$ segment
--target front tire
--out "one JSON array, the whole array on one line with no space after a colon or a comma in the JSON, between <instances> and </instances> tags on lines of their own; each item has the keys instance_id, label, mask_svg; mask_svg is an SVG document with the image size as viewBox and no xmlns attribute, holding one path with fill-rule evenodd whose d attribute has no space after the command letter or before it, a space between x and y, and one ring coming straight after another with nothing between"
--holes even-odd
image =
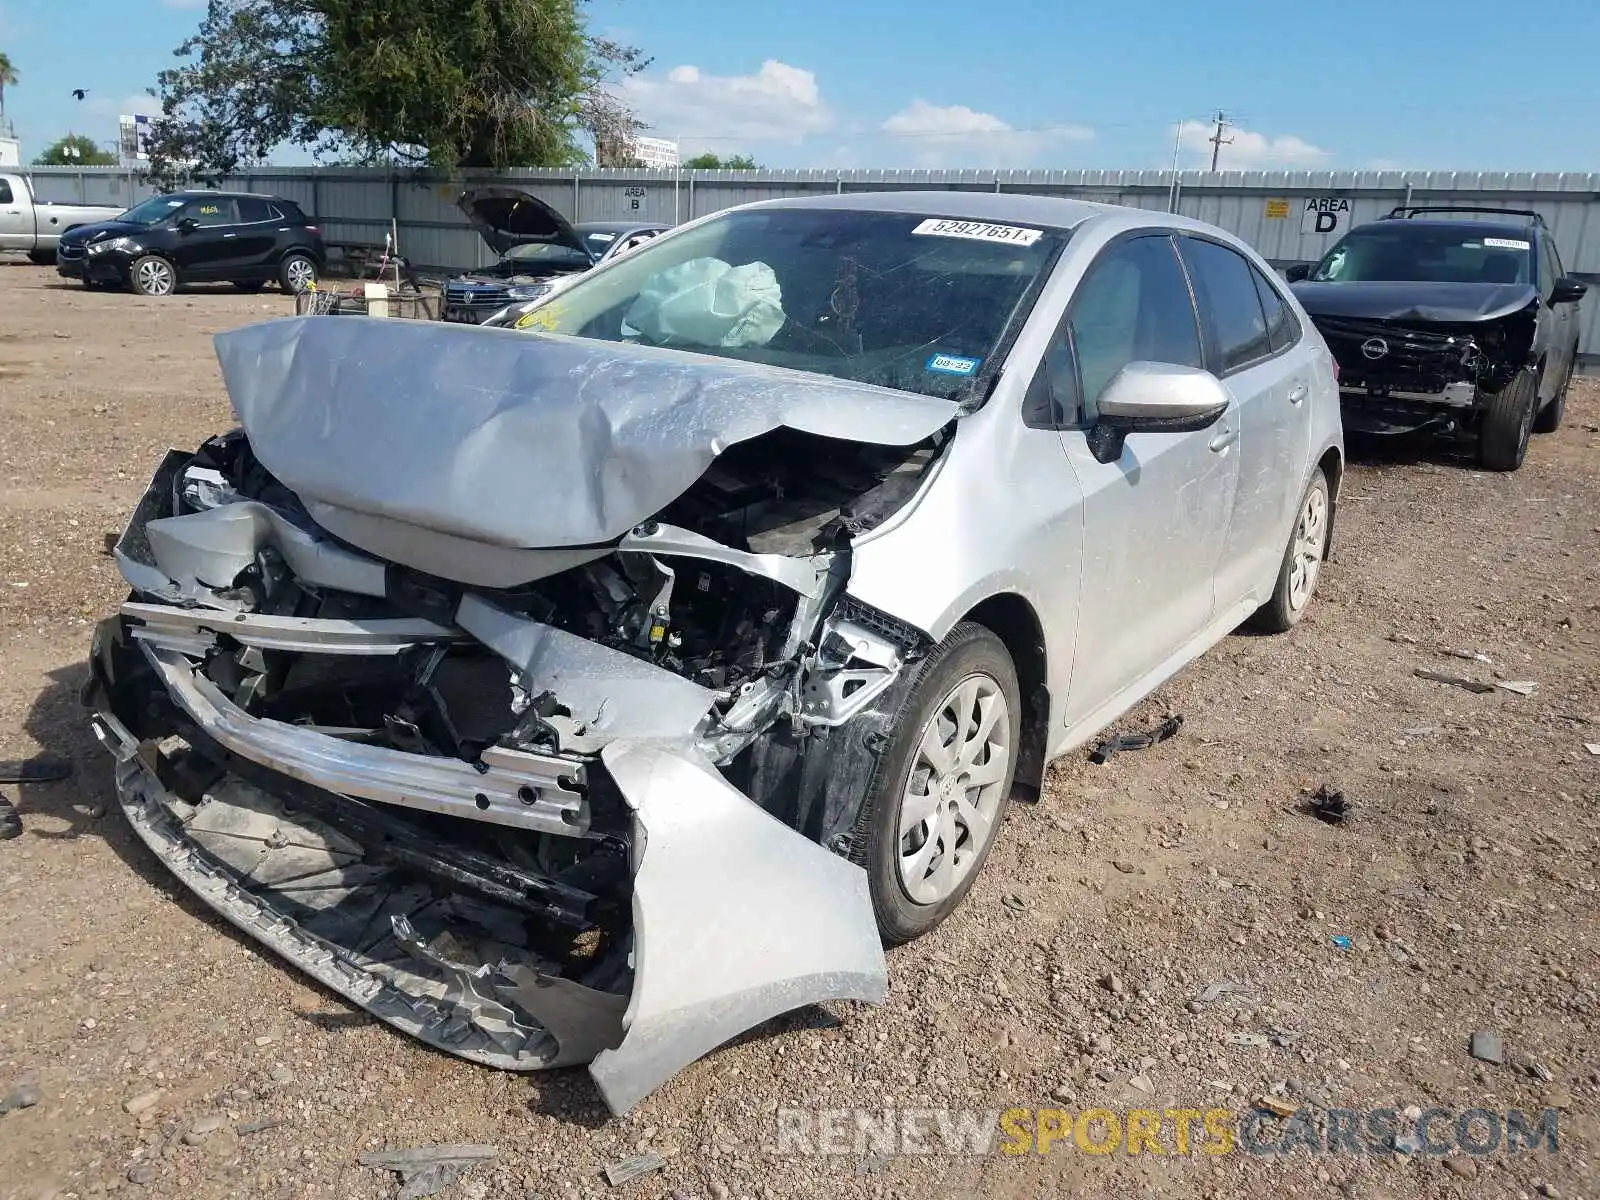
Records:
<instances>
[{"instance_id":1,"label":"front tire","mask_svg":"<svg viewBox=\"0 0 1600 1200\"><path fill-rule=\"evenodd\" d=\"M169 296L177 289L178 279L176 269L170 261L157 255L145 255L134 261L129 273L131 286L136 293L157 298Z\"/></svg>"},{"instance_id":2,"label":"front tire","mask_svg":"<svg viewBox=\"0 0 1600 1200\"><path fill-rule=\"evenodd\" d=\"M1538 408L1538 371L1524 368L1505 388L1491 398L1484 412L1479 430L1478 453L1480 464L1487 469L1497 471L1516 471L1523 463Z\"/></svg>"},{"instance_id":3,"label":"front tire","mask_svg":"<svg viewBox=\"0 0 1600 1200\"><path fill-rule=\"evenodd\" d=\"M36 250L28 253L28 258L31 263L38 266L50 266L55 265L57 258L56 252L52 250Z\"/></svg>"},{"instance_id":4,"label":"front tire","mask_svg":"<svg viewBox=\"0 0 1600 1200\"><path fill-rule=\"evenodd\" d=\"M282 260L279 270L279 282L285 293L297 295L311 289L318 281L318 271L315 261L307 255L299 253L291 253Z\"/></svg>"},{"instance_id":5,"label":"front tire","mask_svg":"<svg viewBox=\"0 0 1600 1200\"><path fill-rule=\"evenodd\" d=\"M1263 632L1280 633L1293 628L1303 617L1315 592L1328 543L1332 513L1331 492L1326 475L1319 466L1314 473L1301 501L1271 599L1254 615L1253 624Z\"/></svg>"},{"instance_id":6,"label":"front tire","mask_svg":"<svg viewBox=\"0 0 1600 1200\"><path fill-rule=\"evenodd\" d=\"M980 625L963 621L928 655L893 718L891 741L872 777L858 822L855 858L866 869L876 921L885 944L910 942L938 925L965 899L998 835L1012 787L1020 741L1021 702L1015 668L1001 639Z\"/></svg>"}]
</instances>

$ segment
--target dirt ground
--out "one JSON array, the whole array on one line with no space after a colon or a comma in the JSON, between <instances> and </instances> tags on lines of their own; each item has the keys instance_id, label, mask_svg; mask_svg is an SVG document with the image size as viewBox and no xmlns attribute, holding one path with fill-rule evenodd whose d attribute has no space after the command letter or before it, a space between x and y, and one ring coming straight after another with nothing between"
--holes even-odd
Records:
<instances>
[{"instance_id":1,"label":"dirt ground","mask_svg":"<svg viewBox=\"0 0 1600 1200\"><path fill-rule=\"evenodd\" d=\"M0 263L0 758L64 754L78 767L71 782L15 787L27 833L0 846L0 1092L35 1083L39 1102L0 1117L0 1197L388 1197L396 1178L356 1163L362 1151L443 1143L488 1143L500 1153L441 1194L473 1198L1061 1196L1600 1197L1597 885L1600 717L1600 383L1576 384L1562 431L1536 439L1524 471L1491 476L1440 450L1358 459L1345 480L1335 552L1308 620L1287 637L1232 636L1124 722L1132 730L1179 711L1187 721L1177 738L1097 767L1077 755L1054 766L1041 804L1013 809L997 850L965 907L932 937L892 953L889 1004L789 1016L692 1066L623 1121L610 1120L583 1071L505 1075L437 1054L367 1018L237 935L172 881L126 826L76 700L91 626L125 590L105 550L167 446L190 448L231 422L209 335L291 310L285 296L213 290L158 301L64 286L50 270ZM847 1136L814 1156L779 1141L778 1109L962 1110L1087 1109L1246 1109L1273 1092L1307 1111L1391 1109L1449 1109L1436 1141L1466 1108L1558 1113L1559 1149L1467 1156L1174 1152L1173 1125L1139 1152L1086 1153L1070 1135L1047 1154L893 1154ZM1483 680L1536 681L1536 691L1479 694L1413 676L1417 667ZM1306 814L1306 795L1323 783L1344 791L1353 814L1338 826ZM646 1149L666 1159L659 1171L613 1188L602 1169ZM1502 1036L1504 1064L1474 1060L1468 1041L1480 1029ZM1245 989L1197 1000L1208 984L1228 981Z\"/></svg>"}]
</instances>

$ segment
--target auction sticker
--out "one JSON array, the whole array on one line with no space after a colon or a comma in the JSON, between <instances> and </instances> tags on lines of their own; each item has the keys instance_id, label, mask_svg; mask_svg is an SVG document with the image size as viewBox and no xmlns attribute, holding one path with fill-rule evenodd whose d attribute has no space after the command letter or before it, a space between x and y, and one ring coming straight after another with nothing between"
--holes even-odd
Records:
<instances>
[{"instance_id":1,"label":"auction sticker","mask_svg":"<svg viewBox=\"0 0 1600 1200\"><path fill-rule=\"evenodd\" d=\"M1528 251L1531 247L1530 242L1526 240L1491 237L1485 237L1482 244L1487 248L1494 248L1511 250Z\"/></svg>"},{"instance_id":2,"label":"auction sticker","mask_svg":"<svg viewBox=\"0 0 1600 1200\"><path fill-rule=\"evenodd\" d=\"M1025 246L1032 246L1043 234L1042 230L1029 228L950 219L928 218L912 230L913 235L960 238Z\"/></svg>"}]
</instances>

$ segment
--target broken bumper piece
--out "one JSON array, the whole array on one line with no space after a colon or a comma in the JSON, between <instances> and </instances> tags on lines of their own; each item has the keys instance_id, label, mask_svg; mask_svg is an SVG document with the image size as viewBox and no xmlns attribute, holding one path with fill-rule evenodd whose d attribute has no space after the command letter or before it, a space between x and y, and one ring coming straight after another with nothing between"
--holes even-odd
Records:
<instances>
[{"instance_id":1,"label":"broken bumper piece","mask_svg":"<svg viewBox=\"0 0 1600 1200\"><path fill-rule=\"evenodd\" d=\"M437 841L372 781L423 781L407 795L449 791L434 773L456 765L389 749L378 766L360 759L379 750L254 717L235 707L175 650L146 642L139 649L194 730L142 741L102 702L93 718L95 733L115 757L118 794L132 828L185 885L230 922L377 1018L437 1048L491 1067L524 1071L587 1063L611 1111L624 1114L683 1067L747 1029L787 1011L827 1000L883 1001L888 978L863 871L784 826L736 790L690 746L616 739L600 758L632 821L626 869L632 873L632 916L619 950L582 971L551 950L551 925L579 925L592 914L595 895ZM199 774L184 768L190 734L213 742ZM475 836L502 829L474 805L475 818L451 824ZM485 787L502 765L484 775L461 763ZM567 823L567 840L586 837Z\"/></svg>"}]
</instances>

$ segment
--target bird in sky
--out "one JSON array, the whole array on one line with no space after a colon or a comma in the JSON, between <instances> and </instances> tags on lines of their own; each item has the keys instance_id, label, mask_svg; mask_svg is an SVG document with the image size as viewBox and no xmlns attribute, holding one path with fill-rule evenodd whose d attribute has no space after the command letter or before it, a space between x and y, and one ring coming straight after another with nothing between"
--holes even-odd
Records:
<instances>
[{"instance_id":1,"label":"bird in sky","mask_svg":"<svg viewBox=\"0 0 1600 1200\"><path fill-rule=\"evenodd\" d=\"M72 90L71 94L78 100L81 101L86 97L88 89L80 88Z\"/></svg>"}]
</instances>

